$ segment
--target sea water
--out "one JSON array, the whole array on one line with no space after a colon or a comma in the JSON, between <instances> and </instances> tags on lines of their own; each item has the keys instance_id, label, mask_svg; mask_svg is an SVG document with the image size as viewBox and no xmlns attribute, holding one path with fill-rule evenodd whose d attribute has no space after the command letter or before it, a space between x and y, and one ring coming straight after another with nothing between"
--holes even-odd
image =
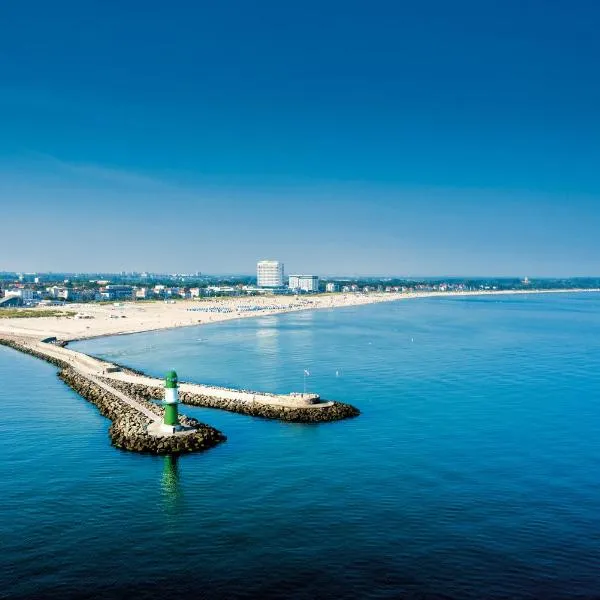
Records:
<instances>
[{"instance_id":1,"label":"sea water","mask_svg":"<svg viewBox=\"0 0 600 600\"><path fill-rule=\"evenodd\" d=\"M222 430L228 441L207 452L176 459L133 454L111 448L107 434L109 422L57 378L54 366L0 347L0 452L0 597L52 597L345 598L587 598L600 595L600 294L558 294L410 300L352 308L306 312L231 321L226 323L81 342L72 347L161 376L174 367L182 380L277 392L306 390L355 405L363 412L357 419L321 425L291 424L184 406L182 411Z\"/></svg>"}]
</instances>

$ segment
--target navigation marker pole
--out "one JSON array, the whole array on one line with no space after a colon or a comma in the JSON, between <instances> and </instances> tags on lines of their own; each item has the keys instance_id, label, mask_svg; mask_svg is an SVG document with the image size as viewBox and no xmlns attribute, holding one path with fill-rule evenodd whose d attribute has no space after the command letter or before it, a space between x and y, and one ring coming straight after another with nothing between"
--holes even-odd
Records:
<instances>
[{"instance_id":1,"label":"navigation marker pole","mask_svg":"<svg viewBox=\"0 0 600 600\"><path fill-rule=\"evenodd\" d=\"M178 414L178 405L179 401L178 396L178 381L177 374L173 369L166 374L165 381L165 396L163 404L164 406L164 425L173 429L179 427Z\"/></svg>"}]
</instances>

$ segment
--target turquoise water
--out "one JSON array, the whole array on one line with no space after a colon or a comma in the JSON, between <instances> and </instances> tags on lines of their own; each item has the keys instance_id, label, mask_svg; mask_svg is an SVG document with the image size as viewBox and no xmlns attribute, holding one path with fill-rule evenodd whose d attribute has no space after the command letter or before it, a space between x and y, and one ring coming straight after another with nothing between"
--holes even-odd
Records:
<instances>
[{"instance_id":1,"label":"turquoise water","mask_svg":"<svg viewBox=\"0 0 600 600\"><path fill-rule=\"evenodd\" d=\"M303 389L303 370L307 368L307 389L359 406L363 414L355 420L323 425L284 424L211 410L185 407L184 411L224 431L229 441L206 453L173 460L116 451L107 442L108 420L58 380L51 365L0 347L2 419L0 423L0 596L25 597L177 597L394 598L586 598L600 596L600 294L572 294L503 298L429 299L234 321L224 324L95 340L73 346L159 375L173 366L182 379L281 392Z\"/></svg>"}]
</instances>

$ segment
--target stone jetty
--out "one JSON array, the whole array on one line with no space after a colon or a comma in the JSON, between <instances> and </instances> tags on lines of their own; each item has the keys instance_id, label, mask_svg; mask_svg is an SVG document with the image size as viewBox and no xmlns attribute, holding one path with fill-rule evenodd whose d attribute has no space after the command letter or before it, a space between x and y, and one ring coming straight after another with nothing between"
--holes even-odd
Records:
<instances>
[{"instance_id":1,"label":"stone jetty","mask_svg":"<svg viewBox=\"0 0 600 600\"><path fill-rule=\"evenodd\" d=\"M360 414L359 410L348 404L333 401L315 404L270 404L260 401L243 401L231 398L225 398L214 395L183 391L179 394L181 402L188 405L225 410L251 416L297 423L314 423L335 421L354 417ZM161 387L121 381L111 379L111 385L129 395L139 400L146 400L159 399L163 396ZM182 384L182 388L185 388L186 384Z\"/></svg>"},{"instance_id":2,"label":"stone jetty","mask_svg":"<svg viewBox=\"0 0 600 600\"><path fill-rule=\"evenodd\" d=\"M226 440L225 435L213 428L185 415L180 415L178 430L167 432L160 425L164 418L164 408L155 402L164 396L161 380L149 377L138 371L110 363L70 349L59 343L50 343L29 338L0 336L1 344L50 362L60 369L58 377L87 400L96 405L101 413L112 421L109 433L113 446L126 450L159 454L176 454L206 450ZM179 401L188 405L219 409L257 417L299 423L319 423L351 418L361 414L355 407L340 402L324 401L316 394L297 394L281 395L230 389L182 382L179 386Z\"/></svg>"},{"instance_id":3,"label":"stone jetty","mask_svg":"<svg viewBox=\"0 0 600 600\"><path fill-rule=\"evenodd\" d=\"M226 436L216 429L184 415L180 415L181 431L170 435L156 435L149 433L148 429L151 424L163 420L164 409L153 402L127 398L111 385L88 373L84 373L70 365L68 361L14 340L0 338L0 345L4 345L47 361L59 368L59 378L84 398L96 406L101 414L112 421L109 431L109 436L113 445L120 449L144 453L172 455L206 450L226 440Z\"/></svg>"},{"instance_id":4,"label":"stone jetty","mask_svg":"<svg viewBox=\"0 0 600 600\"><path fill-rule=\"evenodd\" d=\"M60 370L59 376L64 382L86 399L97 406L101 414L110 419L113 423L109 429L109 435L114 446L126 450L159 454L177 454L205 450L225 441L226 437L219 431L182 414L179 421L183 427L181 434L159 436L148 434L148 428L153 419L132 407L125 404L116 396L85 376L70 368ZM162 420L164 409L156 404L141 400L148 411L156 415L156 420Z\"/></svg>"}]
</instances>

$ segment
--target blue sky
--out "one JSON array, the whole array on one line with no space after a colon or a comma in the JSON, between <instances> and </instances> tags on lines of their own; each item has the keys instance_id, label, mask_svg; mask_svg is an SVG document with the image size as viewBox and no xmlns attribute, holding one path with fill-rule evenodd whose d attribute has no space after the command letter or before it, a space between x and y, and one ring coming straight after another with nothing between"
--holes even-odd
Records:
<instances>
[{"instance_id":1,"label":"blue sky","mask_svg":"<svg viewBox=\"0 0 600 600\"><path fill-rule=\"evenodd\" d=\"M28 0L0 4L0 199L2 207L0 270L122 270L252 272L258 258L280 258L288 271L347 274L568 276L600 274L597 236L600 226L600 35L600 4L592 1L517 1L327 2L47 1Z\"/></svg>"}]
</instances>

